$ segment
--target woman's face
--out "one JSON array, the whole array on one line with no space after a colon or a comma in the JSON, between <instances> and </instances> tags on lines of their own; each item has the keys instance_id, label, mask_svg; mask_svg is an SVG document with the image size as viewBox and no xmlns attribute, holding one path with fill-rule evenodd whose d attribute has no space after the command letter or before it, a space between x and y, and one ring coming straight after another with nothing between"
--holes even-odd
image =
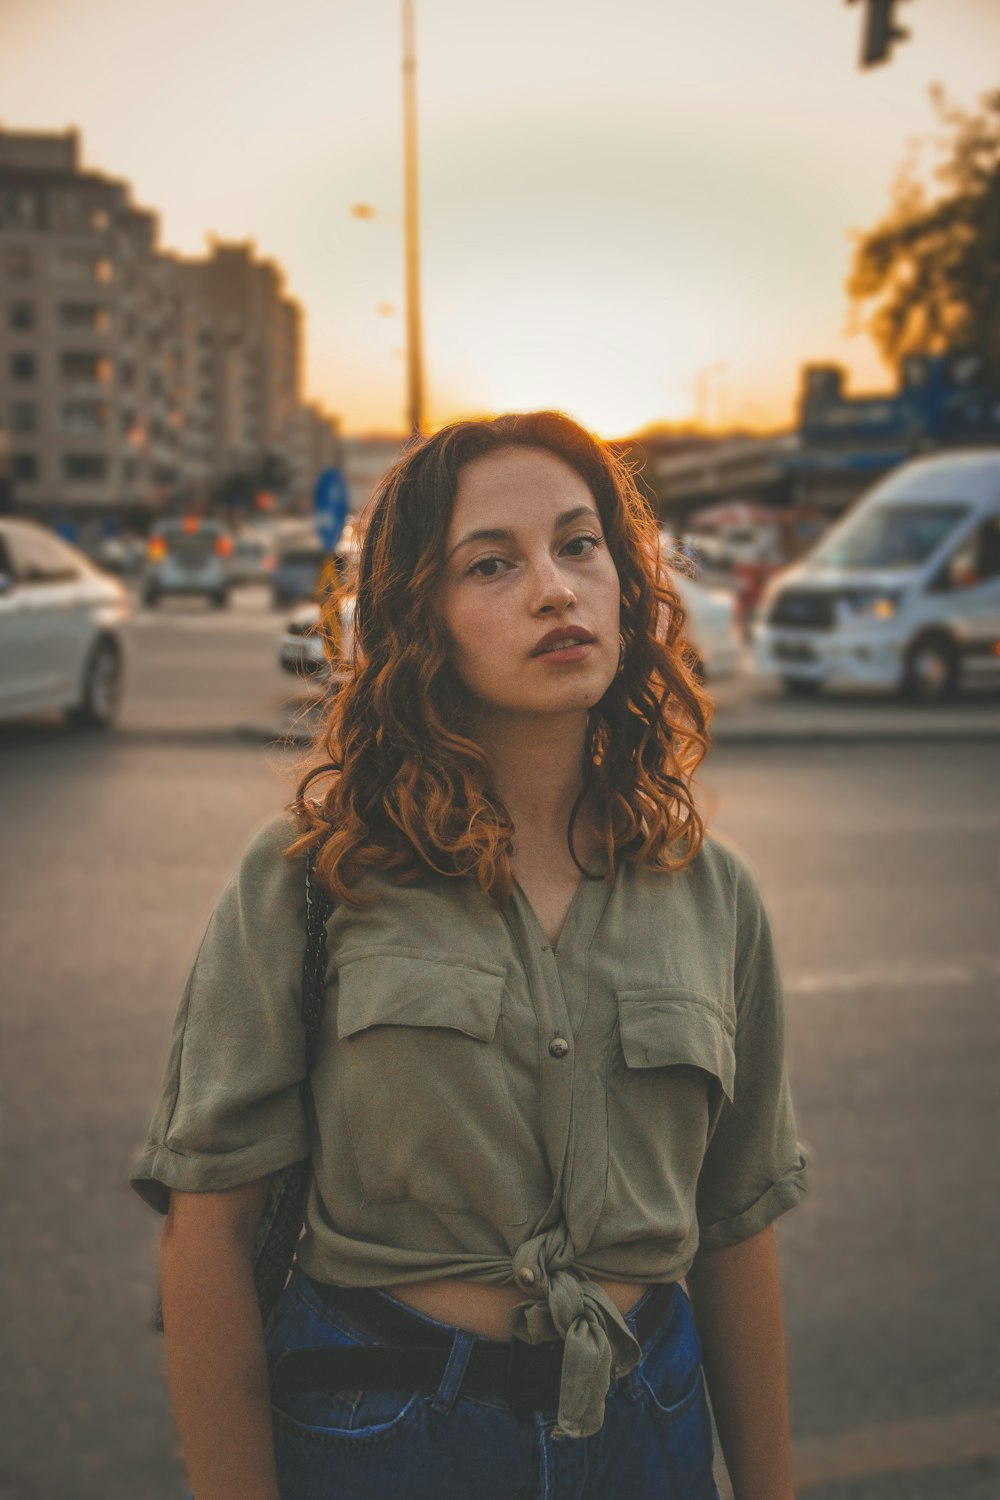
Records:
<instances>
[{"instance_id":1,"label":"woman's face","mask_svg":"<svg viewBox=\"0 0 1000 1500\"><path fill-rule=\"evenodd\" d=\"M447 537L441 613L452 642L454 666L468 691L484 708L515 713L546 714L584 711L600 700L616 674L619 654L619 578L604 537L596 501L583 477L562 459L544 449L513 447L475 459L462 468Z\"/></svg>"}]
</instances>

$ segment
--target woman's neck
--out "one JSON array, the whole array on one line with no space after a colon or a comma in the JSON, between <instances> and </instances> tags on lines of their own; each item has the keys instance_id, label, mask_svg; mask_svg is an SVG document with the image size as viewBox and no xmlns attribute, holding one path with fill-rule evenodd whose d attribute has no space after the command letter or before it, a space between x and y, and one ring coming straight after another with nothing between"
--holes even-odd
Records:
<instances>
[{"instance_id":1,"label":"woman's neck","mask_svg":"<svg viewBox=\"0 0 1000 1500\"><path fill-rule=\"evenodd\" d=\"M556 841L564 848L570 814L583 788L583 758L587 732L586 715L514 716L484 715L477 727L478 737L490 761L492 783L514 821L517 846Z\"/></svg>"}]
</instances>

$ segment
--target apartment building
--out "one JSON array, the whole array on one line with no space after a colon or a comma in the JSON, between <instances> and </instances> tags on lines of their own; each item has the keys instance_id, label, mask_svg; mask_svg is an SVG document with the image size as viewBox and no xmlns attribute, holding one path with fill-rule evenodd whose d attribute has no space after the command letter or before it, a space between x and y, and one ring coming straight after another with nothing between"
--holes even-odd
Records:
<instances>
[{"instance_id":1,"label":"apartment building","mask_svg":"<svg viewBox=\"0 0 1000 1500\"><path fill-rule=\"evenodd\" d=\"M79 135L0 132L0 442L16 507L45 517L153 514L165 506L197 504L229 473L252 470L270 453L284 461L297 492L306 492L316 474L307 472L313 452L336 441L333 425L301 397L302 311L285 293L281 268L257 258L253 244L212 243L207 258L191 261L159 250L157 218L132 204L127 185L80 167Z\"/></svg>"},{"instance_id":2,"label":"apartment building","mask_svg":"<svg viewBox=\"0 0 1000 1500\"><path fill-rule=\"evenodd\" d=\"M10 476L18 505L107 506L141 486L147 475L131 440L141 404L138 344L142 334L135 289L147 280L155 235L155 220L131 204L124 184L79 169L77 135L14 135L0 131L0 422L7 428Z\"/></svg>"}]
</instances>

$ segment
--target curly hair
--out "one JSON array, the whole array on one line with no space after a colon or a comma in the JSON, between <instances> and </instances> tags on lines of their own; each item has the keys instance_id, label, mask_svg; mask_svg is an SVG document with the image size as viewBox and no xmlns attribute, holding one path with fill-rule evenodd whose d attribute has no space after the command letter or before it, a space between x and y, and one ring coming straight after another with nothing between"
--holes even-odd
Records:
<instances>
[{"instance_id":1,"label":"curly hair","mask_svg":"<svg viewBox=\"0 0 1000 1500\"><path fill-rule=\"evenodd\" d=\"M289 856L317 843L316 876L335 897L351 905L367 904L354 888L368 870L405 885L429 874L473 878L494 903L504 903L512 888L513 821L492 786L487 756L474 737L469 698L452 664L449 641L435 604L445 564L445 543L461 469L474 458L518 446L547 450L579 472L593 494L620 583L620 627L624 644L622 667L602 698L588 713L584 790L566 831L572 853L575 815L588 792L601 826L611 880L619 857L636 867L679 869L695 857L706 831L692 795L692 777L708 749L711 704L698 679L694 654L684 637L684 610L660 554L656 520L628 468L612 448L561 413L548 411L455 423L413 443L383 478L366 511L356 579L353 656L340 664L345 681L332 697L293 805L302 831ZM338 596L326 599L321 628L328 643L337 642ZM323 782L321 796L306 795Z\"/></svg>"}]
</instances>

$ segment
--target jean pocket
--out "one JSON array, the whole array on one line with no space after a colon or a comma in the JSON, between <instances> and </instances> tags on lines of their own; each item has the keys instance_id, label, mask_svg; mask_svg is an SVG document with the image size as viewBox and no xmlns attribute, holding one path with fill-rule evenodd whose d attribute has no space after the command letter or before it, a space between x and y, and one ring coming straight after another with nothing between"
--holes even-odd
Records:
<instances>
[{"instance_id":1,"label":"jean pocket","mask_svg":"<svg viewBox=\"0 0 1000 1500\"><path fill-rule=\"evenodd\" d=\"M430 1398L409 1390L316 1389L272 1394L272 1417L276 1428L304 1440L321 1444L378 1442L406 1429ZM273 1371L282 1354L308 1349L326 1348L345 1349L371 1347L376 1342L330 1309L318 1298L301 1272L295 1271L279 1301L265 1341L269 1373Z\"/></svg>"},{"instance_id":2,"label":"jean pocket","mask_svg":"<svg viewBox=\"0 0 1000 1500\"><path fill-rule=\"evenodd\" d=\"M302 1441L320 1446L369 1446L388 1440L409 1430L429 1403L429 1397L406 1390L351 1392L335 1391L297 1392L293 1394L283 1394L272 1403L272 1419L276 1428Z\"/></svg>"},{"instance_id":3,"label":"jean pocket","mask_svg":"<svg viewBox=\"0 0 1000 1500\"><path fill-rule=\"evenodd\" d=\"M640 1391L650 1406L661 1415L671 1418L679 1417L703 1397L703 1381L701 1363L701 1346L687 1297L682 1288L678 1287L670 1310L663 1322L646 1343L637 1374Z\"/></svg>"}]
</instances>

